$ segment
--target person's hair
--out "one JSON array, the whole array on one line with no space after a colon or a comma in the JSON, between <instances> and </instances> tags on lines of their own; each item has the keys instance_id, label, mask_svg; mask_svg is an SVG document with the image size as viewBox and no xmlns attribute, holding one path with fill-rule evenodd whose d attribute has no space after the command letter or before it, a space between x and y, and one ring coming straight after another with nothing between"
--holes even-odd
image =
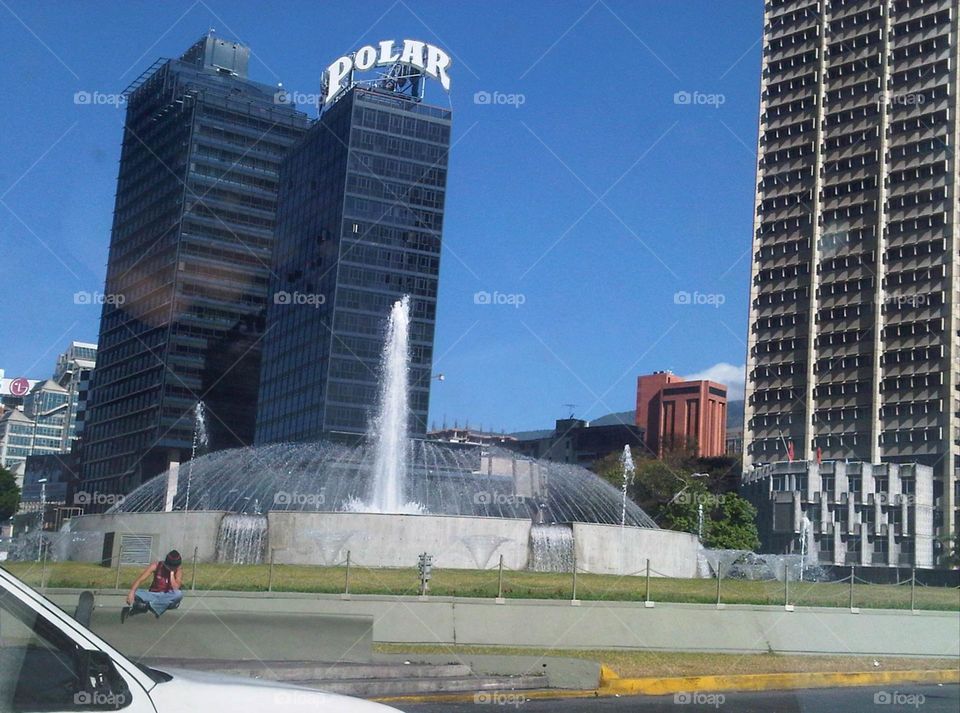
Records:
<instances>
[{"instance_id":1,"label":"person's hair","mask_svg":"<svg viewBox=\"0 0 960 713\"><path fill-rule=\"evenodd\" d=\"M171 569L175 569L182 565L182 559L180 553L176 550L172 550L165 555L164 564Z\"/></svg>"}]
</instances>

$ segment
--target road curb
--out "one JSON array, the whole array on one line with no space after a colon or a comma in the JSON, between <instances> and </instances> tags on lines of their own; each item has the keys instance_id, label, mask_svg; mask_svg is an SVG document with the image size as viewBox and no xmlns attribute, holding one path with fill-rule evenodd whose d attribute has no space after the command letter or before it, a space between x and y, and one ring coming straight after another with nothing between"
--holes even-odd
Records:
<instances>
[{"instance_id":1,"label":"road curb","mask_svg":"<svg viewBox=\"0 0 960 713\"><path fill-rule=\"evenodd\" d=\"M599 695L661 695L684 692L753 691L848 687L912 683L960 683L960 669L894 671L778 673L768 674L718 675L679 677L619 678L608 666L602 666Z\"/></svg>"},{"instance_id":2,"label":"road curb","mask_svg":"<svg viewBox=\"0 0 960 713\"><path fill-rule=\"evenodd\" d=\"M620 678L605 664L601 669L600 688L593 690L568 690L556 689L534 690L505 690L459 693L377 697L371 700L384 703L480 702L495 703L514 697L530 700L588 698L637 695L665 695L679 693L732 691L756 691L854 687L862 686L933 683L960 684L960 670L914 670L902 671L831 673L794 673L698 676L661 678Z\"/></svg>"}]
</instances>

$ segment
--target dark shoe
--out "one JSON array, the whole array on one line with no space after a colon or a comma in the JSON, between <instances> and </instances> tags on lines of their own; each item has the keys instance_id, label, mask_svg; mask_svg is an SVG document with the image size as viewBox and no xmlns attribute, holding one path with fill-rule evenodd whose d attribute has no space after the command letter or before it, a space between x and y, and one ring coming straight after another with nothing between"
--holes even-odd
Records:
<instances>
[{"instance_id":1,"label":"dark shoe","mask_svg":"<svg viewBox=\"0 0 960 713\"><path fill-rule=\"evenodd\" d=\"M94 594L89 591L85 591L80 594L78 603L73 617L81 624L86 627L90 627L92 613L94 608Z\"/></svg>"},{"instance_id":2,"label":"dark shoe","mask_svg":"<svg viewBox=\"0 0 960 713\"><path fill-rule=\"evenodd\" d=\"M136 599L131 609L131 615L141 614L147 612L149 609L149 605L141 600Z\"/></svg>"},{"instance_id":3,"label":"dark shoe","mask_svg":"<svg viewBox=\"0 0 960 713\"><path fill-rule=\"evenodd\" d=\"M121 623L123 624L131 613L131 606L124 606L121 611Z\"/></svg>"}]
</instances>

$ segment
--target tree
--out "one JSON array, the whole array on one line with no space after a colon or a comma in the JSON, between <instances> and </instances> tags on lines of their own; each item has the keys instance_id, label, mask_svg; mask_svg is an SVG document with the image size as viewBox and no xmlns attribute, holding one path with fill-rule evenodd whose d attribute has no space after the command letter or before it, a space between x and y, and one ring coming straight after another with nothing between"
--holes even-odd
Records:
<instances>
[{"instance_id":1,"label":"tree","mask_svg":"<svg viewBox=\"0 0 960 713\"><path fill-rule=\"evenodd\" d=\"M755 550L760 545L756 522L757 509L739 494L724 494L719 508L720 517L713 519L704 537L704 543L707 547L719 549L734 549Z\"/></svg>"},{"instance_id":2,"label":"tree","mask_svg":"<svg viewBox=\"0 0 960 713\"><path fill-rule=\"evenodd\" d=\"M20 500L20 490L16 483L16 479L13 473L0 465L0 521L6 520L13 516L17 511Z\"/></svg>"}]
</instances>

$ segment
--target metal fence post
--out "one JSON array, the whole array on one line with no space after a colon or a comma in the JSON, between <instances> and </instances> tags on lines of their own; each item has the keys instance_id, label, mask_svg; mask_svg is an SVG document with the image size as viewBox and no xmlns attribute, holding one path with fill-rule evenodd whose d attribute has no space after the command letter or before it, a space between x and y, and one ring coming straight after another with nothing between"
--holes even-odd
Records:
<instances>
[{"instance_id":1,"label":"metal fence post","mask_svg":"<svg viewBox=\"0 0 960 713\"><path fill-rule=\"evenodd\" d=\"M784 562L784 605L785 607L789 606L789 573L788 568L786 562Z\"/></svg>"},{"instance_id":2,"label":"metal fence post","mask_svg":"<svg viewBox=\"0 0 960 713\"><path fill-rule=\"evenodd\" d=\"M721 592L722 570L722 564L718 562L717 569L717 590L716 603L717 607L721 607Z\"/></svg>"},{"instance_id":3,"label":"metal fence post","mask_svg":"<svg viewBox=\"0 0 960 713\"><path fill-rule=\"evenodd\" d=\"M40 587L41 591L46 591L46 568L48 552L48 548L42 546L41 563L41 578Z\"/></svg>"},{"instance_id":4,"label":"metal fence post","mask_svg":"<svg viewBox=\"0 0 960 713\"><path fill-rule=\"evenodd\" d=\"M650 560L648 557L646 560L645 593L645 603L649 604L651 600L650 598L651 570Z\"/></svg>"},{"instance_id":5,"label":"metal fence post","mask_svg":"<svg viewBox=\"0 0 960 713\"><path fill-rule=\"evenodd\" d=\"M192 568L191 591L195 591L197 568L198 550L198 546L195 546L193 554Z\"/></svg>"},{"instance_id":6,"label":"metal fence post","mask_svg":"<svg viewBox=\"0 0 960 713\"><path fill-rule=\"evenodd\" d=\"M850 570L850 576L849 599L849 607L852 611L854 608L854 591L855 569L854 565L851 565Z\"/></svg>"},{"instance_id":7,"label":"metal fence post","mask_svg":"<svg viewBox=\"0 0 960 713\"><path fill-rule=\"evenodd\" d=\"M351 556L351 552L349 549L346 554L345 588L344 594L349 595L350 591L350 578Z\"/></svg>"},{"instance_id":8,"label":"metal fence post","mask_svg":"<svg viewBox=\"0 0 960 713\"><path fill-rule=\"evenodd\" d=\"M497 599L502 601L503 597L503 554L500 554L499 559L498 589Z\"/></svg>"},{"instance_id":9,"label":"metal fence post","mask_svg":"<svg viewBox=\"0 0 960 713\"><path fill-rule=\"evenodd\" d=\"M122 561L123 549L123 545L121 545L118 551L117 560L117 566L115 580L115 589L120 589L120 570Z\"/></svg>"},{"instance_id":10,"label":"metal fence post","mask_svg":"<svg viewBox=\"0 0 960 713\"><path fill-rule=\"evenodd\" d=\"M573 573L572 584L573 588L571 604L578 604L577 595L577 568L576 555L574 551L573 562Z\"/></svg>"},{"instance_id":11,"label":"metal fence post","mask_svg":"<svg viewBox=\"0 0 960 713\"><path fill-rule=\"evenodd\" d=\"M268 575L268 592L272 592L273 587L274 567L274 555L275 551L273 547L270 550L270 555Z\"/></svg>"},{"instance_id":12,"label":"metal fence post","mask_svg":"<svg viewBox=\"0 0 960 713\"><path fill-rule=\"evenodd\" d=\"M915 612L915 593L916 575L915 568L911 568L911 573L910 598L910 608L912 613Z\"/></svg>"}]
</instances>

